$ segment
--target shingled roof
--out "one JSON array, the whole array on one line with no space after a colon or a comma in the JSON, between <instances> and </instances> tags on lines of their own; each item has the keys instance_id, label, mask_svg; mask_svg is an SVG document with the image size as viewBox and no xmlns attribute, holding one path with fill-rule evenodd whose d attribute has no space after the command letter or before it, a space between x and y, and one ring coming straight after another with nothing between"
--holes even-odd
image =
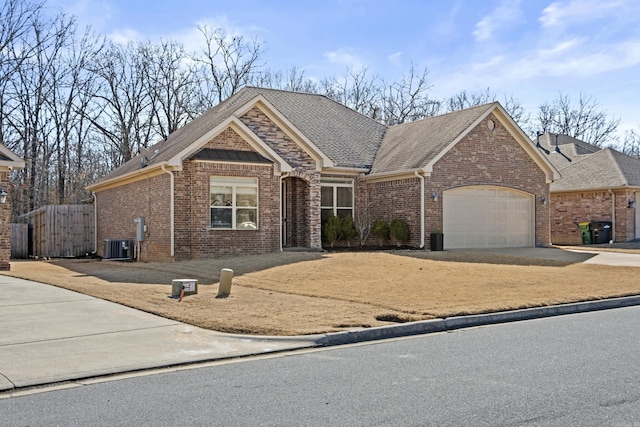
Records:
<instances>
[{"instance_id":1,"label":"shingled roof","mask_svg":"<svg viewBox=\"0 0 640 427\"><path fill-rule=\"evenodd\" d=\"M497 103L491 103L463 110L391 127L387 130L372 169L371 174L423 168L434 159L449 145L462 135L471 125L497 106Z\"/></svg>"},{"instance_id":2,"label":"shingled roof","mask_svg":"<svg viewBox=\"0 0 640 427\"><path fill-rule=\"evenodd\" d=\"M540 143L549 150L548 159L562 173L562 179L553 182L550 188L552 192L581 191L609 189L629 187L640 187L640 160L610 148L604 149L569 136L559 134L557 139L559 152L555 151L556 147L556 134L547 133L540 137Z\"/></svg>"},{"instance_id":3,"label":"shingled roof","mask_svg":"<svg viewBox=\"0 0 640 427\"><path fill-rule=\"evenodd\" d=\"M477 123L493 111L504 117L506 122L511 121L504 109L496 102L388 128L372 119L322 95L252 87L245 87L237 93L168 136L166 140L157 143L89 187L91 189L134 175L146 168L154 168L157 174L162 165L176 166L196 152L216 132L227 126L230 120L239 123L239 119L251 106L259 104L275 114L288 130L297 134L309 149L317 150L330 167L353 168L367 171L371 175L413 171L425 168L462 137ZM513 130L522 134L523 142L532 143L512 121ZM271 152L271 158L277 157L277 153Z\"/></svg>"},{"instance_id":4,"label":"shingled roof","mask_svg":"<svg viewBox=\"0 0 640 427\"><path fill-rule=\"evenodd\" d=\"M133 173L141 168L142 155L146 157L145 167L166 163L187 149L197 140L232 116L239 109L261 95L300 132L319 149L332 160L335 166L363 168L371 167L385 131L385 126L353 110L322 95L286 91L251 87L245 87L229 98L169 135L167 139L159 142L105 176L94 185L125 175Z\"/></svg>"}]
</instances>

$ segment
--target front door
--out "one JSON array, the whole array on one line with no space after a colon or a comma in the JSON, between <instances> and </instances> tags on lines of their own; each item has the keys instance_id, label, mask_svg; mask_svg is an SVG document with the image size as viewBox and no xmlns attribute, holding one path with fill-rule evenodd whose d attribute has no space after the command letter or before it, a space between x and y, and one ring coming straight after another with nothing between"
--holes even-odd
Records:
<instances>
[{"instance_id":1,"label":"front door","mask_svg":"<svg viewBox=\"0 0 640 427\"><path fill-rule=\"evenodd\" d=\"M282 240L283 248L310 247L309 216L309 185L304 179L288 177L282 181Z\"/></svg>"}]
</instances>

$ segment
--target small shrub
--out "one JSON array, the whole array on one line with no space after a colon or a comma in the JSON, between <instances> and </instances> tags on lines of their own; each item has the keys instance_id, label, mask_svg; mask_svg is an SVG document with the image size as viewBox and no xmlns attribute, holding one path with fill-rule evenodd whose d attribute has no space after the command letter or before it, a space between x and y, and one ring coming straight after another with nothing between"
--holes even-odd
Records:
<instances>
[{"instance_id":1,"label":"small shrub","mask_svg":"<svg viewBox=\"0 0 640 427\"><path fill-rule=\"evenodd\" d=\"M342 239L347 241L348 246L350 246L350 241L355 238L358 237L359 233L354 224L353 220L351 216L348 216L341 219L341 231Z\"/></svg>"},{"instance_id":2,"label":"small shrub","mask_svg":"<svg viewBox=\"0 0 640 427\"><path fill-rule=\"evenodd\" d=\"M374 221L371 229L371 233L382 241L383 244L389 239L390 235L390 230L389 226L383 219L378 219Z\"/></svg>"},{"instance_id":3,"label":"small shrub","mask_svg":"<svg viewBox=\"0 0 640 427\"><path fill-rule=\"evenodd\" d=\"M326 222L322 228L323 240L327 243L333 248L336 241L342 239L342 224L341 219L330 213L328 218Z\"/></svg>"},{"instance_id":4,"label":"small shrub","mask_svg":"<svg viewBox=\"0 0 640 427\"><path fill-rule=\"evenodd\" d=\"M403 243L407 242L409 239L409 230L407 225L405 221L399 218L394 218L391 222L389 227L390 231L390 235L393 240L396 241L397 245L399 246Z\"/></svg>"}]
</instances>

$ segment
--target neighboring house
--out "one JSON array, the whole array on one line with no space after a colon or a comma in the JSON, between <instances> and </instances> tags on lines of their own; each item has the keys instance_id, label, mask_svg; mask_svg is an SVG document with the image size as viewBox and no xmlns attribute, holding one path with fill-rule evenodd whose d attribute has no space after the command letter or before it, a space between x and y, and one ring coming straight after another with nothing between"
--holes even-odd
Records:
<instances>
[{"instance_id":1,"label":"neighboring house","mask_svg":"<svg viewBox=\"0 0 640 427\"><path fill-rule=\"evenodd\" d=\"M26 162L2 144L0 142L0 270L9 270L10 266L10 259L11 251L10 246L11 226L10 222L11 216L11 205L8 195L9 191L9 174L11 170L24 168Z\"/></svg>"},{"instance_id":2,"label":"neighboring house","mask_svg":"<svg viewBox=\"0 0 640 427\"><path fill-rule=\"evenodd\" d=\"M547 158L560 172L563 178L551 184L551 240L553 244L581 244L583 239L577 224L584 222L604 221L613 223L610 232L612 241L623 242L640 238L640 216L637 207L640 203L640 160L626 155L610 148L601 148L569 136L546 133L539 137L539 144L548 151Z\"/></svg>"},{"instance_id":3,"label":"neighboring house","mask_svg":"<svg viewBox=\"0 0 640 427\"><path fill-rule=\"evenodd\" d=\"M256 254L292 248L322 249L321 225L331 212L339 216L366 213L372 220L402 218L409 226L411 247L429 249L429 232L444 231L444 248L542 246L550 244L549 207L541 201L549 199L549 184L560 176L535 144L526 136L498 102L389 128L321 95L247 87L88 187L95 195L98 254L104 250L101 243L107 239L130 239L137 242L139 260L176 260L234 254ZM145 223L136 239L136 221Z\"/></svg>"}]
</instances>

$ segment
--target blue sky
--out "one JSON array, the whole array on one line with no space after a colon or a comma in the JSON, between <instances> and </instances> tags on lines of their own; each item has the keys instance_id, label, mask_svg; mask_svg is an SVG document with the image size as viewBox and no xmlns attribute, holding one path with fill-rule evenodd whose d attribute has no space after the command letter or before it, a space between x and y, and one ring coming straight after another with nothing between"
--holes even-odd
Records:
<instances>
[{"instance_id":1,"label":"blue sky","mask_svg":"<svg viewBox=\"0 0 640 427\"><path fill-rule=\"evenodd\" d=\"M348 66L364 66L391 81L398 78L409 69L411 62L417 69L428 68L432 97L445 98L461 91L481 91L488 87L502 99L505 94L517 98L529 112L562 92L576 101L581 93L593 96L610 116L621 118L620 130L633 129L640 130L640 0L360 0L184 0L180 1L118 0L52 0L49 4L77 16L81 24L92 25L96 31L119 41L169 38L183 41L188 48L196 49L199 41L198 24L206 24L225 28L229 33L258 37L266 49L263 59L267 67L276 70L296 66L304 69L307 77L318 78L344 75Z\"/></svg>"}]
</instances>

